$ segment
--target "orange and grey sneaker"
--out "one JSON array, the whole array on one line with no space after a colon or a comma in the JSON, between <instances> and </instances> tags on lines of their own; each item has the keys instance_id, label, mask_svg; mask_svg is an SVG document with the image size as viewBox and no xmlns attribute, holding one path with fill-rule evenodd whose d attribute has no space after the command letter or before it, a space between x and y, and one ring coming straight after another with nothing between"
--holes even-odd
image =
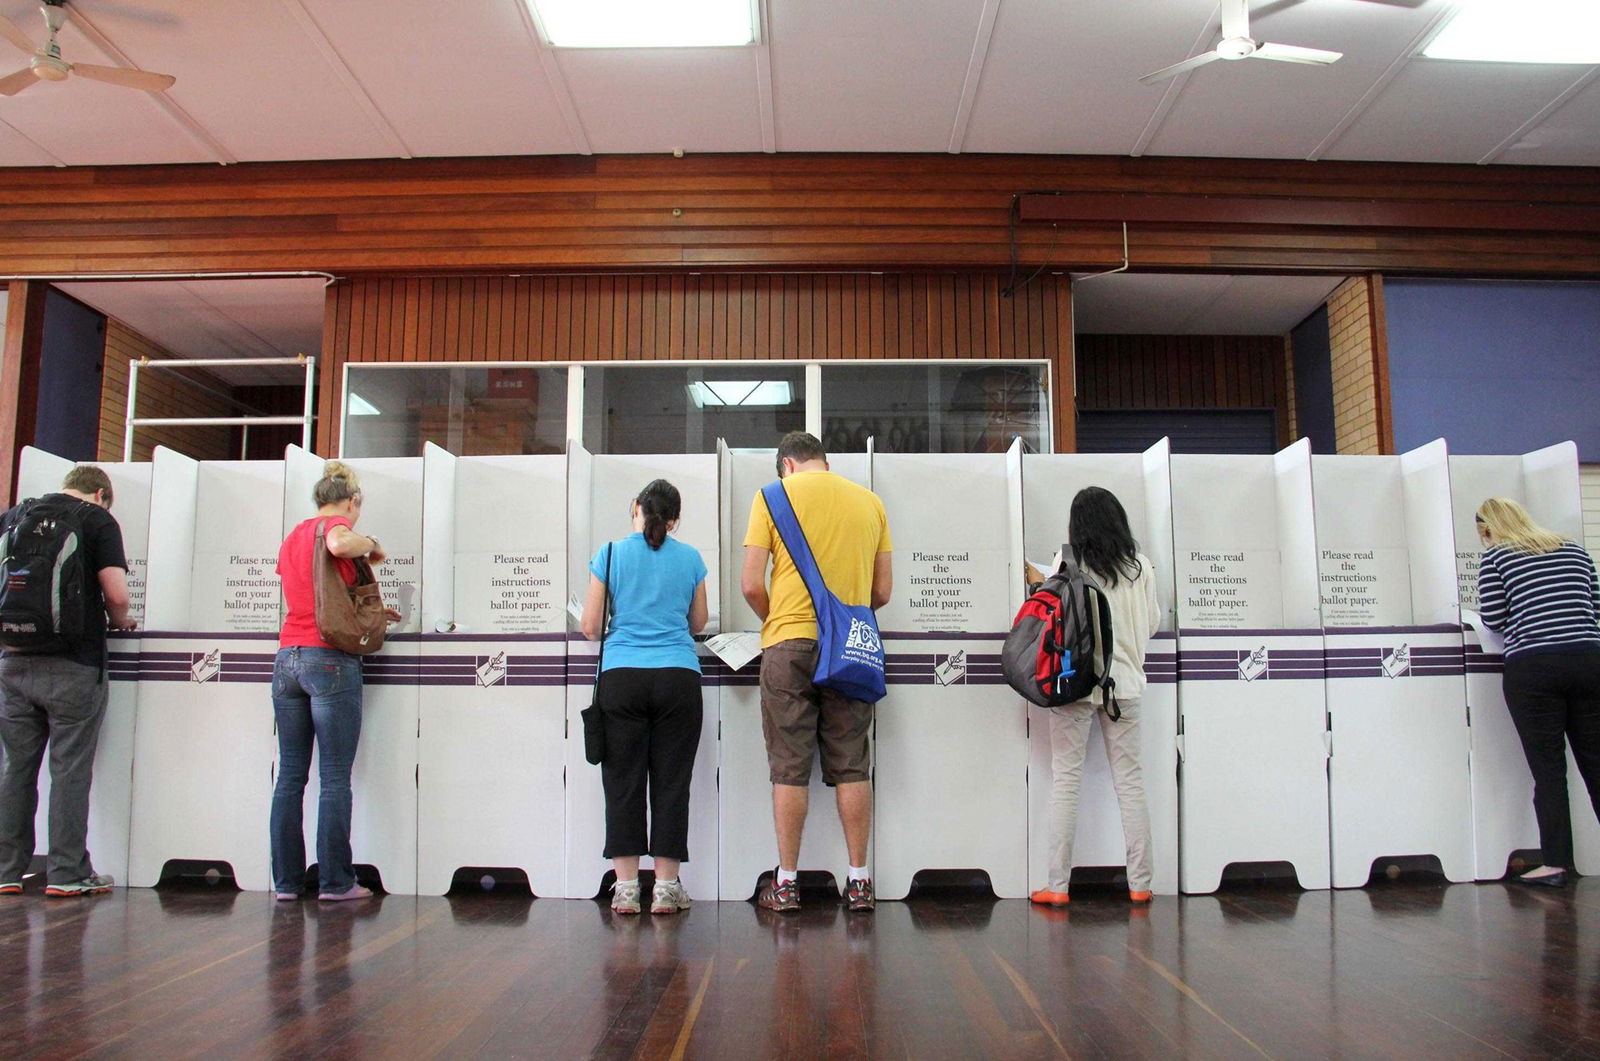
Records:
<instances>
[{"instance_id":1,"label":"orange and grey sneaker","mask_svg":"<svg viewBox=\"0 0 1600 1061\"><path fill-rule=\"evenodd\" d=\"M1130 890L1129 895L1130 902L1138 904L1146 904L1152 901L1153 895L1151 891L1138 891Z\"/></svg>"},{"instance_id":2,"label":"orange and grey sneaker","mask_svg":"<svg viewBox=\"0 0 1600 1061\"><path fill-rule=\"evenodd\" d=\"M1069 893L1052 891L1045 889L1041 889L1032 892L1029 897L1032 903L1054 907L1061 907L1069 904Z\"/></svg>"},{"instance_id":3,"label":"orange and grey sneaker","mask_svg":"<svg viewBox=\"0 0 1600 1061\"><path fill-rule=\"evenodd\" d=\"M849 911L872 911L875 907L875 901L873 884L870 878L848 879L845 895L845 902Z\"/></svg>"},{"instance_id":4,"label":"orange and grey sneaker","mask_svg":"<svg viewBox=\"0 0 1600 1061\"><path fill-rule=\"evenodd\" d=\"M800 898L797 879L791 879L779 884L775 870L758 892L757 903L761 908L781 912L799 911L800 907Z\"/></svg>"},{"instance_id":5,"label":"orange and grey sneaker","mask_svg":"<svg viewBox=\"0 0 1600 1061\"><path fill-rule=\"evenodd\" d=\"M45 890L45 896L54 898L75 897L108 893L112 890L114 879L109 875L93 875L81 880L57 884L48 884Z\"/></svg>"},{"instance_id":6,"label":"orange and grey sneaker","mask_svg":"<svg viewBox=\"0 0 1600 1061\"><path fill-rule=\"evenodd\" d=\"M0 895L21 895L23 892L23 883L19 880L17 881L8 881L0 882Z\"/></svg>"}]
</instances>

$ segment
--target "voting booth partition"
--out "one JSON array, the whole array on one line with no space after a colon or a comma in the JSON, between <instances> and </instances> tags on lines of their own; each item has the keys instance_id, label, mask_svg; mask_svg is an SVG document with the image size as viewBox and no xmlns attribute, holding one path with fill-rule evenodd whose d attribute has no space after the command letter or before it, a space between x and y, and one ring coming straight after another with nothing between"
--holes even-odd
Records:
<instances>
[{"instance_id":1,"label":"voting booth partition","mask_svg":"<svg viewBox=\"0 0 1600 1061\"><path fill-rule=\"evenodd\" d=\"M1514 852L1539 849L1539 834L1532 808L1532 779L1502 693L1503 659L1497 651L1485 648L1478 630L1466 631L1467 692L1471 724L1472 811L1477 879L1503 878ZM1506 497L1523 505L1537 523L1578 542L1584 541L1577 447L1570 441L1518 456L1451 456L1449 465L1456 561L1462 607L1476 611L1478 563L1483 550L1473 521L1477 509L1487 497ZM1600 873L1600 825L1569 751L1568 772L1576 869L1585 874Z\"/></svg>"},{"instance_id":2,"label":"voting booth partition","mask_svg":"<svg viewBox=\"0 0 1600 1061\"><path fill-rule=\"evenodd\" d=\"M568 581L581 603L590 579L589 562L604 545L632 534L630 503L653 479L666 479L678 489L682 503L680 524L672 536L698 550L707 570L707 605L714 614L720 594L719 458L714 454L592 455L573 442L568 457L571 464L567 529L569 548ZM585 762L580 712L592 702L598 646L576 634L569 644L569 679L566 694L565 894L573 898L591 898L598 894L611 862L603 857L605 841L605 807L600 768ZM715 900L719 895L717 687L702 681L703 722L691 789L688 843L690 859L681 865L680 878L692 899ZM641 866L653 869L653 859L645 858ZM707 630L715 630L715 615Z\"/></svg>"},{"instance_id":3,"label":"voting booth partition","mask_svg":"<svg viewBox=\"0 0 1600 1061\"><path fill-rule=\"evenodd\" d=\"M567 459L560 455L457 457L429 443L423 455L420 649L417 657L418 723L416 742L416 891L442 895L462 868L476 869L489 885L521 872L536 896L562 896L563 764L565 739L566 535Z\"/></svg>"},{"instance_id":4,"label":"voting booth partition","mask_svg":"<svg viewBox=\"0 0 1600 1061\"><path fill-rule=\"evenodd\" d=\"M894 545L894 593L878 614L886 658L888 693L876 710L874 883L878 897L897 900L909 892L915 875L921 870L982 870L999 898L1018 898L1028 894L1028 744L1026 705L1004 684L999 653L1022 593L1020 448L1008 454L874 454L871 483L885 504Z\"/></svg>"},{"instance_id":5,"label":"voting booth partition","mask_svg":"<svg viewBox=\"0 0 1600 1061\"><path fill-rule=\"evenodd\" d=\"M145 618L145 592L150 523L151 463L98 463L113 483L112 512L120 527L128 565L129 614L139 625L133 633L110 633L106 679L110 685L97 748L89 813L87 844L95 870L124 882L127 878L135 721L137 708L140 648ZM20 456L17 486L19 500L61 491L63 479L76 463L32 447L25 447ZM35 851L47 851L50 774L48 748L39 773L39 801L35 827Z\"/></svg>"},{"instance_id":6,"label":"voting booth partition","mask_svg":"<svg viewBox=\"0 0 1600 1061\"><path fill-rule=\"evenodd\" d=\"M1375 859L1398 856L1436 855L1448 880L1473 880L1468 727L1462 638L1457 613L1447 450L1442 440L1398 456L1314 456L1312 463L1327 675L1326 692L1330 734L1329 791L1332 882L1336 888L1366 885Z\"/></svg>"},{"instance_id":7,"label":"voting booth partition","mask_svg":"<svg viewBox=\"0 0 1600 1061\"><path fill-rule=\"evenodd\" d=\"M1304 888L1329 886L1326 714L1309 442L1303 440L1271 456L1174 454L1171 459L1178 635L1181 776L1180 888L1189 894L1215 891L1228 864L1288 861Z\"/></svg>"},{"instance_id":8,"label":"voting booth partition","mask_svg":"<svg viewBox=\"0 0 1600 1061\"><path fill-rule=\"evenodd\" d=\"M715 685L720 707L720 760L718 773L719 857L719 898L742 901L754 896L759 875L777 864L770 777L763 733L757 657L735 670L715 658L706 660L708 686ZM775 451L733 451L719 444L722 501L721 628L728 631L759 631L762 625L743 598L741 590L744 539L754 498L762 487L776 479ZM799 870L830 872L841 889L848 856L832 790L822 783L819 765L814 763L810 781L808 815L802 839ZM869 453L830 454L830 470L860 485L871 488Z\"/></svg>"},{"instance_id":9,"label":"voting booth partition","mask_svg":"<svg viewBox=\"0 0 1600 1061\"><path fill-rule=\"evenodd\" d=\"M383 649L363 659L363 686L360 740L350 782L355 793L351 837L354 864L374 867L385 890L406 895L416 892L418 691L417 678L423 474L422 457L349 459L344 461L358 476L363 501L356 532L378 536L387 558L373 569L383 589L385 603L402 614L402 621L390 625ZM284 535L317 512L312 493L325 468L324 459L291 444L285 455ZM320 790L317 751L304 799L304 828L308 858L315 862Z\"/></svg>"},{"instance_id":10,"label":"voting booth partition","mask_svg":"<svg viewBox=\"0 0 1600 1061\"><path fill-rule=\"evenodd\" d=\"M1173 560L1169 447L1165 438L1142 454L1099 454L1025 455L1020 458L1025 555L1042 570L1067 541L1070 507L1077 492L1092 485L1109 490L1121 501L1140 551L1152 562L1163 617L1160 630L1148 645L1145 670L1148 682L1139 701L1141 764L1151 829L1152 889L1159 894L1178 893L1177 685L1175 636L1173 630ZM1126 860L1124 832L1101 734L1104 715L1097 711L1088 743L1079 796L1073 862L1080 867L1124 867ZM1028 775L1029 889L1047 887L1047 854L1051 840L1049 811L1053 777L1049 709L1028 708L1030 757Z\"/></svg>"},{"instance_id":11,"label":"voting booth partition","mask_svg":"<svg viewBox=\"0 0 1600 1061\"><path fill-rule=\"evenodd\" d=\"M150 508L149 579L135 731L128 883L153 887L168 860L226 861L241 889L262 891L270 886L267 823L276 746L270 684L280 622L281 597L274 569L281 540L285 467L282 461L197 461L158 447L152 461Z\"/></svg>"}]
</instances>

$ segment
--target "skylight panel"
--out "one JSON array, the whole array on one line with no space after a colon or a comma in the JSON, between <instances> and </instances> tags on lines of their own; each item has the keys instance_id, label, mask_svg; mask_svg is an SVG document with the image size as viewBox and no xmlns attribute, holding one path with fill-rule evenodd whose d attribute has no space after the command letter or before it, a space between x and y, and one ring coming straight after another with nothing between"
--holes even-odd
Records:
<instances>
[{"instance_id":1,"label":"skylight panel","mask_svg":"<svg viewBox=\"0 0 1600 1061\"><path fill-rule=\"evenodd\" d=\"M1420 54L1429 58L1535 64L1600 64L1600 3L1595 0L1462 0L1458 11Z\"/></svg>"},{"instance_id":2,"label":"skylight panel","mask_svg":"<svg viewBox=\"0 0 1600 1061\"><path fill-rule=\"evenodd\" d=\"M648 48L735 47L751 44L757 38L755 0L528 0L551 46L566 48Z\"/></svg>"}]
</instances>

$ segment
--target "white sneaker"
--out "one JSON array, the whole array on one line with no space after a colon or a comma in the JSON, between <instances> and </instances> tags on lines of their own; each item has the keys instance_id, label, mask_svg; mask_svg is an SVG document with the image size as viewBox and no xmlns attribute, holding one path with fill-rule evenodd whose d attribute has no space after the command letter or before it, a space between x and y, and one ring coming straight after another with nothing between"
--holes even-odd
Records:
<instances>
[{"instance_id":1,"label":"white sneaker","mask_svg":"<svg viewBox=\"0 0 1600 1061\"><path fill-rule=\"evenodd\" d=\"M611 909L617 914L635 915L641 913L641 891L639 882L636 880L631 882L617 882L613 884L613 894L611 902Z\"/></svg>"},{"instance_id":2,"label":"white sneaker","mask_svg":"<svg viewBox=\"0 0 1600 1061\"><path fill-rule=\"evenodd\" d=\"M658 881L653 885L651 910L651 914L671 914L690 908L691 902L681 882L675 881Z\"/></svg>"}]
</instances>

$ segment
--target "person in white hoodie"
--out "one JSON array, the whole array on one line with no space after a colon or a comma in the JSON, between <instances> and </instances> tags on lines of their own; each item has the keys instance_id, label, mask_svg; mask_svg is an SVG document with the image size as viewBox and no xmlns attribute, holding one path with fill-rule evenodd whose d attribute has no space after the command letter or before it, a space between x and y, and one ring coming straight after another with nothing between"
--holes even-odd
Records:
<instances>
[{"instance_id":1,"label":"person in white hoodie","mask_svg":"<svg viewBox=\"0 0 1600 1061\"><path fill-rule=\"evenodd\" d=\"M1151 901L1150 825L1141 765L1141 697L1145 686L1144 661L1149 640L1160 626L1161 616L1152 564L1138 549L1122 505L1114 494L1100 487L1087 487L1074 496L1069 515L1068 542L1077 563L1100 584L1109 602L1112 618L1113 646L1111 670L1120 719L1100 713L1101 732L1120 809L1125 840L1129 899L1137 904ZM1079 792L1092 719L1103 706L1099 688L1087 699L1051 709L1052 780L1046 886L1030 894L1032 902L1056 907L1067 905Z\"/></svg>"}]
</instances>

